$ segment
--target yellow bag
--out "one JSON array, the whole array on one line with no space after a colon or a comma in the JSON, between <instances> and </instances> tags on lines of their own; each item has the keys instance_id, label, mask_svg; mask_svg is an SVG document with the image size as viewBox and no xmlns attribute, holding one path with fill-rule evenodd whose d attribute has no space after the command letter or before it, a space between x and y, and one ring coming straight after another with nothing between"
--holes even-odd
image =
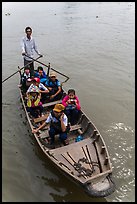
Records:
<instances>
[{"instance_id":1,"label":"yellow bag","mask_svg":"<svg viewBox=\"0 0 137 204\"><path fill-rule=\"evenodd\" d=\"M35 106L39 106L38 105L40 101L40 99L38 97L37 99L34 103Z\"/></svg>"},{"instance_id":2,"label":"yellow bag","mask_svg":"<svg viewBox=\"0 0 137 204\"><path fill-rule=\"evenodd\" d=\"M27 107L31 107L32 103L31 105L31 99L29 98L27 102Z\"/></svg>"}]
</instances>

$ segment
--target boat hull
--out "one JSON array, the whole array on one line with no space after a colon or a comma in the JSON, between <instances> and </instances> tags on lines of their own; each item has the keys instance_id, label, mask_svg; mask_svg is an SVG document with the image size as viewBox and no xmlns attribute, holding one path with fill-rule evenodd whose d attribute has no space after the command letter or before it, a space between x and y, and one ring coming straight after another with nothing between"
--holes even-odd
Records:
<instances>
[{"instance_id":1,"label":"boat hull","mask_svg":"<svg viewBox=\"0 0 137 204\"><path fill-rule=\"evenodd\" d=\"M70 130L68 134L69 145L64 146L58 139L58 134L55 138L55 144L54 148L49 147L48 142L49 136L48 132L50 127L48 126L37 134L34 132L34 136L38 144L45 155L63 174L69 178L79 186L81 186L88 195L92 197L105 197L111 194L115 191L115 184L112 178L112 166L107 148L103 138L98 130L92 121L88 118L86 114L81 110L78 120L76 125L70 127ZM30 126L31 130L36 127L38 123L47 118L54 105L61 102L61 100L50 103L46 103L42 106L46 109L44 109L44 114L43 118L33 118L28 111L27 113L26 104L26 100L20 87L20 95L22 103L28 122ZM76 143L76 138L81 135L83 139ZM66 92L63 90L64 94Z\"/></svg>"}]
</instances>

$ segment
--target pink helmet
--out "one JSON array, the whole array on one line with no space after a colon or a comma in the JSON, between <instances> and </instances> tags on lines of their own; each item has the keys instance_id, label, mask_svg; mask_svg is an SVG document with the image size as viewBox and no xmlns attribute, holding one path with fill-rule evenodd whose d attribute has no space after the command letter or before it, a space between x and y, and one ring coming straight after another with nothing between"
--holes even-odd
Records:
<instances>
[{"instance_id":1,"label":"pink helmet","mask_svg":"<svg viewBox=\"0 0 137 204\"><path fill-rule=\"evenodd\" d=\"M35 76L34 80L39 83L40 83L40 78L36 77Z\"/></svg>"}]
</instances>

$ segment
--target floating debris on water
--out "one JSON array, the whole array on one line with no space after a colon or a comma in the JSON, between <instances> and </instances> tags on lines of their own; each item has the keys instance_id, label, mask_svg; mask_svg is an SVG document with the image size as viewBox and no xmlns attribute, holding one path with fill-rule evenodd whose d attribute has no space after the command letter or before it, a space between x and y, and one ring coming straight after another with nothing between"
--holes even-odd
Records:
<instances>
[{"instance_id":1,"label":"floating debris on water","mask_svg":"<svg viewBox=\"0 0 137 204\"><path fill-rule=\"evenodd\" d=\"M5 13L6 16L10 15L10 13Z\"/></svg>"}]
</instances>

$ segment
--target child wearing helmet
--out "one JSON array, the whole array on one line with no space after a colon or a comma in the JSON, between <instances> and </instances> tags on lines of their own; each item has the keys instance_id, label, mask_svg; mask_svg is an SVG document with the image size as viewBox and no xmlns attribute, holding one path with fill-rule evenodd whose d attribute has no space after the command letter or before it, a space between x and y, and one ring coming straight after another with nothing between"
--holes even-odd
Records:
<instances>
[{"instance_id":1,"label":"child wearing helmet","mask_svg":"<svg viewBox=\"0 0 137 204\"><path fill-rule=\"evenodd\" d=\"M39 88L37 86L33 86L27 93L27 111L30 112L31 115L35 118L40 117L42 114L43 108L41 100L40 102L41 96L41 95L39 91Z\"/></svg>"},{"instance_id":2,"label":"child wearing helmet","mask_svg":"<svg viewBox=\"0 0 137 204\"><path fill-rule=\"evenodd\" d=\"M48 96L49 90L40 82L40 78L36 77L32 79L32 83L29 88L28 87L27 93L33 88L31 87L37 86L38 87L41 94L41 101L43 104L46 100L47 99L50 97Z\"/></svg>"}]
</instances>

